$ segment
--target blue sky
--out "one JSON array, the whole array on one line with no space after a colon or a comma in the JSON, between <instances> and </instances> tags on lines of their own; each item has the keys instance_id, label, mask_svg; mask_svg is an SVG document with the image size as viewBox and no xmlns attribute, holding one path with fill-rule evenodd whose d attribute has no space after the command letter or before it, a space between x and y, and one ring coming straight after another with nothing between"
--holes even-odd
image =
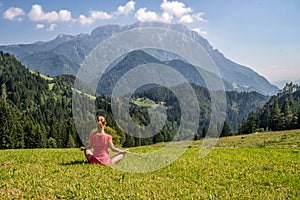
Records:
<instances>
[{"instance_id":1,"label":"blue sky","mask_svg":"<svg viewBox=\"0 0 300 200\"><path fill-rule=\"evenodd\" d=\"M90 33L95 27L106 24L118 24L122 25L129 24L139 21L158 21L168 23L181 23L198 32L229 59L253 69L273 83L280 80L300 80L300 0L294 0L177 0L59 0L0 0L0 45L27 43L38 41L45 41L53 39L59 34L69 34Z\"/></svg>"}]
</instances>

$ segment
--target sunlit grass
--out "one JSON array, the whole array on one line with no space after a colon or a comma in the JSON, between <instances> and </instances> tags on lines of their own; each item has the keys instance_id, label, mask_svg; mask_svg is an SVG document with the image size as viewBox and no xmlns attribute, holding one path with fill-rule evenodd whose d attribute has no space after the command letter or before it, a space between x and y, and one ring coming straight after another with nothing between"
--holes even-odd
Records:
<instances>
[{"instance_id":1,"label":"sunlit grass","mask_svg":"<svg viewBox=\"0 0 300 200\"><path fill-rule=\"evenodd\" d=\"M237 136L220 138L216 146L219 147L252 147L281 148L293 148L295 147L300 148L300 130L294 130L290 131L286 131L270 132L257 133L246 135L241 135Z\"/></svg>"},{"instance_id":2,"label":"sunlit grass","mask_svg":"<svg viewBox=\"0 0 300 200\"><path fill-rule=\"evenodd\" d=\"M77 149L50 149L18 150L0 150L0 199L297 199L300 195L300 150L298 145L299 131L285 132L289 146L293 144L293 148L287 148L286 144L278 140L283 136L279 133L275 133L273 140L279 141L275 146L260 146L262 138L266 140L272 138L265 135L254 134L245 137L243 143L238 141L242 138L237 136L219 139L217 145L223 148L214 148L203 158L199 158L201 141L197 141L179 158L171 164L159 170L148 173L130 173L99 165L91 165L86 162L83 153ZM160 150L165 144L154 146L130 148L132 152L146 153ZM289 137L296 139L294 145ZM124 158L129 159L130 154ZM253 142L255 137L258 142ZM235 148L230 144L236 144ZM247 147L245 140L249 145Z\"/></svg>"},{"instance_id":3,"label":"sunlit grass","mask_svg":"<svg viewBox=\"0 0 300 200\"><path fill-rule=\"evenodd\" d=\"M48 83L49 90L52 90L55 84L56 83L50 83L49 85Z\"/></svg>"},{"instance_id":4,"label":"sunlit grass","mask_svg":"<svg viewBox=\"0 0 300 200\"><path fill-rule=\"evenodd\" d=\"M139 98L138 98L134 100L133 103L141 107L150 107L156 104L155 103L155 102L149 99Z\"/></svg>"},{"instance_id":5,"label":"sunlit grass","mask_svg":"<svg viewBox=\"0 0 300 200\"><path fill-rule=\"evenodd\" d=\"M31 73L38 75L42 78L46 80L51 81L55 79L52 77L47 76L40 73L35 72L30 70Z\"/></svg>"}]
</instances>

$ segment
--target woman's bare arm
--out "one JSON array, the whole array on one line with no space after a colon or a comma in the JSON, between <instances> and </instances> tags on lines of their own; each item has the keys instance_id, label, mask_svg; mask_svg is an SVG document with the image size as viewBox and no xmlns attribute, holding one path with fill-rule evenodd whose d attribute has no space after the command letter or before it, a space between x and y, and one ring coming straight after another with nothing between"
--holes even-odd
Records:
<instances>
[{"instance_id":1,"label":"woman's bare arm","mask_svg":"<svg viewBox=\"0 0 300 200\"><path fill-rule=\"evenodd\" d=\"M122 153L129 153L129 151L127 150L121 150L115 147L112 141L112 140L113 139L109 140L109 147L113 152Z\"/></svg>"}]
</instances>

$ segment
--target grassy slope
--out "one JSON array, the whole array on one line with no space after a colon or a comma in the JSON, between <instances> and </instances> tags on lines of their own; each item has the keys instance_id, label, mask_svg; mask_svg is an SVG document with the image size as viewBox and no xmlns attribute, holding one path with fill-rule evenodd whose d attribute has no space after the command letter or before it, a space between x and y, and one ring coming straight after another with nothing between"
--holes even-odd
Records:
<instances>
[{"instance_id":1,"label":"grassy slope","mask_svg":"<svg viewBox=\"0 0 300 200\"><path fill-rule=\"evenodd\" d=\"M156 105L155 102L149 99L146 99L138 98L134 101L133 102L133 103L139 106L148 107L150 107Z\"/></svg>"},{"instance_id":2,"label":"grassy slope","mask_svg":"<svg viewBox=\"0 0 300 200\"><path fill-rule=\"evenodd\" d=\"M49 77L39 73L39 74L43 79L51 81L51 80L55 80L54 79L53 77ZM32 74L36 74L37 76L38 73L30 70L30 71Z\"/></svg>"},{"instance_id":3,"label":"grassy slope","mask_svg":"<svg viewBox=\"0 0 300 200\"><path fill-rule=\"evenodd\" d=\"M151 173L138 174L122 172L111 168L98 165L90 165L86 163L83 154L77 149L45 149L23 150L8 150L0 151L0 199L16 198L21 199L89 199L93 198L106 199L297 199L300 195L300 181L299 177L300 171L300 130L294 131L250 135L221 138L216 146L223 148L215 148L205 157L200 160L199 155L201 141L196 141L179 159L167 167ZM159 149L159 145L155 146L132 148L131 152L147 152Z\"/></svg>"}]
</instances>

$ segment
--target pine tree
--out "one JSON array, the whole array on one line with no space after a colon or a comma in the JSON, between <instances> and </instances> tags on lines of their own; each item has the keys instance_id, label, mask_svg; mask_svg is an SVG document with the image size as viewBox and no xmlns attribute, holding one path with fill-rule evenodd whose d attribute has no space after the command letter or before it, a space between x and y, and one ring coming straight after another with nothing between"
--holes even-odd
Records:
<instances>
[{"instance_id":1,"label":"pine tree","mask_svg":"<svg viewBox=\"0 0 300 200\"><path fill-rule=\"evenodd\" d=\"M123 147L134 147L135 145L135 141L134 137L128 134L126 134L126 139L123 145Z\"/></svg>"},{"instance_id":2,"label":"pine tree","mask_svg":"<svg viewBox=\"0 0 300 200\"><path fill-rule=\"evenodd\" d=\"M271 108L270 113L269 119L270 123L270 129L275 131L278 130L282 129L282 125L281 112L278 102L278 98L277 100L276 98Z\"/></svg>"},{"instance_id":3,"label":"pine tree","mask_svg":"<svg viewBox=\"0 0 300 200\"><path fill-rule=\"evenodd\" d=\"M154 143L164 142L164 137L161 133L162 132L157 133L153 138L153 143L156 144Z\"/></svg>"},{"instance_id":4,"label":"pine tree","mask_svg":"<svg viewBox=\"0 0 300 200\"><path fill-rule=\"evenodd\" d=\"M259 127L265 129L263 130L267 130L269 129L269 125L270 111L269 106L264 106L262 109L257 111L257 113L259 117L258 116L259 120Z\"/></svg>"},{"instance_id":5,"label":"pine tree","mask_svg":"<svg viewBox=\"0 0 300 200\"><path fill-rule=\"evenodd\" d=\"M13 119L15 119L13 126L14 128L14 132L12 134L13 144L13 148L19 148L17 149L23 148L25 147L24 138L24 134L22 124L19 122L23 120L18 117L21 116L19 110L15 109L13 109ZM17 116L17 112L18 114L18 116Z\"/></svg>"},{"instance_id":6,"label":"pine tree","mask_svg":"<svg viewBox=\"0 0 300 200\"><path fill-rule=\"evenodd\" d=\"M251 112L249 115L249 116L246 123L246 133L252 133L256 132L256 131L258 128L258 122L255 112Z\"/></svg>"},{"instance_id":7,"label":"pine tree","mask_svg":"<svg viewBox=\"0 0 300 200\"><path fill-rule=\"evenodd\" d=\"M287 129L291 129L292 127L293 113L290 107L290 103L288 99L287 98L284 102L283 106L282 111L284 115L284 121L286 130Z\"/></svg>"},{"instance_id":8,"label":"pine tree","mask_svg":"<svg viewBox=\"0 0 300 200\"><path fill-rule=\"evenodd\" d=\"M297 121L296 128L300 128L300 112L299 112L297 117Z\"/></svg>"},{"instance_id":9,"label":"pine tree","mask_svg":"<svg viewBox=\"0 0 300 200\"><path fill-rule=\"evenodd\" d=\"M68 148L72 148L76 147L75 141L71 134L69 134L67 143L66 147Z\"/></svg>"},{"instance_id":10,"label":"pine tree","mask_svg":"<svg viewBox=\"0 0 300 200\"><path fill-rule=\"evenodd\" d=\"M246 134L247 133L246 130L246 120L243 118L240 125L238 132L241 134Z\"/></svg>"},{"instance_id":11,"label":"pine tree","mask_svg":"<svg viewBox=\"0 0 300 200\"><path fill-rule=\"evenodd\" d=\"M227 122L225 120L223 126L221 133L221 135L219 136L223 137L232 135L231 130Z\"/></svg>"},{"instance_id":12,"label":"pine tree","mask_svg":"<svg viewBox=\"0 0 300 200\"><path fill-rule=\"evenodd\" d=\"M51 137L47 139L47 147L50 148L57 148L57 144L55 139Z\"/></svg>"},{"instance_id":13,"label":"pine tree","mask_svg":"<svg viewBox=\"0 0 300 200\"><path fill-rule=\"evenodd\" d=\"M40 125L36 124L38 125L35 125L33 132L33 136L34 148L43 148L44 143L43 140L43 135Z\"/></svg>"},{"instance_id":14,"label":"pine tree","mask_svg":"<svg viewBox=\"0 0 300 200\"><path fill-rule=\"evenodd\" d=\"M20 120L17 116L20 112L16 109L13 108L7 101L6 85L2 83L2 92L0 106L0 149L17 148L23 148L24 146L24 135L19 120Z\"/></svg>"},{"instance_id":15,"label":"pine tree","mask_svg":"<svg viewBox=\"0 0 300 200\"><path fill-rule=\"evenodd\" d=\"M202 137L205 138L207 133L207 131L206 127L203 127L202 130Z\"/></svg>"},{"instance_id":16,"label":"pine tree","mask_svg":"<svg viewBox=\"0 0 300 200\"><path fill-rule=\"evenodd\" d=\"M12 137L12 126L11 128L12 122L12 117L7 100L6 86L4 83L2 86L2 93L0 105L0 149L3 149L12 148L12 142L13 144Z\"/></svg>"},{"instance_id":17,"label":"pine tree","mask_svg":"<svg viewBox=\"0 0 300 200\"><path fill-rule=\"evenodd\" d=\"M24 116L25 120L25 122L23 126L24 136L25 148L35 148L34 143L33 135L31 134L33 134L34 126L33 122L28 117L27 120Z\"/></svg>"}]
</instances>

